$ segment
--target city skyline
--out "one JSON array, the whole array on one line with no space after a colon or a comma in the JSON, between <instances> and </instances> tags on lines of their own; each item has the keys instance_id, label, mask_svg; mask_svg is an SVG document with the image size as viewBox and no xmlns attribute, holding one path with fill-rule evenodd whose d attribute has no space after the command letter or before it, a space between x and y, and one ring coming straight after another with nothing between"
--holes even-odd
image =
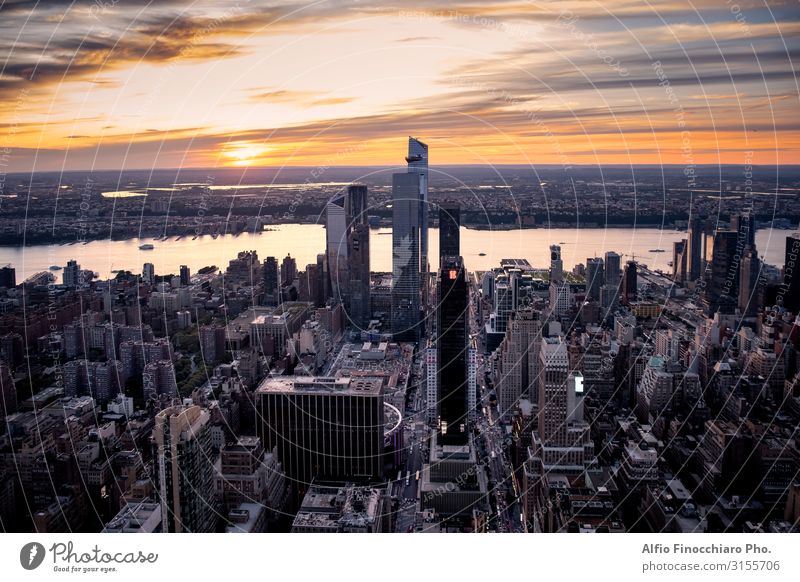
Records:
<instances>
[{"instance_id":1,"label":"city skyline","mask_svg":"<svg viewBox=\"0 0 800 582\"><path fill-rule=\"evenodd\" d=\"M511 533L508 546L548 533L616 533L614 579L660 571L793 571L771 536L759 545L717 534L800 533L800 150L795 69L800 13L790 1L697 2L494 2L423 0L399 8L345 0L265 5L262 1L66 2L0 2L0 34L14 30L15 40L2 40L0 140L0 531L14 534L211 533L215 541L232 533ZM628 563L618 555L630 540L660 534L703 533L680 544L639 544ZM442 552L424 542L406 563L429 575L428 554L461 577ZM58 553L28 541L19 552L21 568L33 570L43 548L58 568ZM488 551L491 543L461 562L490 562L493 578L514 561ZM397 561L394 543L385 553L366 551L380 568ZM550 576L548 541L538 550L536 572ZM714 561L738 544L742 560ZM306 560L317 561L321 544L306 544ZM591 553L568 541L570 559ZM223 560L253 562L238 549Z\"/></svg>"}]
</instances>

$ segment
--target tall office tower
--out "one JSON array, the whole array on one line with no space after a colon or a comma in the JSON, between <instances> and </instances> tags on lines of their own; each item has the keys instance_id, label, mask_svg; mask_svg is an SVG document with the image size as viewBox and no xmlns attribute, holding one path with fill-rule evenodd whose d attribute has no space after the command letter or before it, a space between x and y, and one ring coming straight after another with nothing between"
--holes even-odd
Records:
<instances>
[{"instance_id":1,"label":"tall office tower","mask_svg":"<svg viewBox=\"0 0 800 582\"><path fill-rule=\"evenodd\" d=\"M743 317L753 317L758 313L763 301L762 288L760 284L760 275L761 265L756 250L748 245L745 249L741 259L738 301L738 307Z\"/></svg>"},{"instance_id":2,"label":"tall office tower","mask_svg":"<svg viewBox=\"0 0 800 582\"><path fill-rule=\"evenodd\" d=\"M747 246L755 248L755 236L756 232L755 217L752 210L747 211L733 216L731 220L731 229L738 233L738 245L741 250Z\"/></svg>"},{"instance_id":3,"label":"tall office tower","mask_svg":"<svg viewBox=\"0 0 800 582\"><path fill-rule=\"evenodd\" d=\"M420 300L419 217L420 177L416 174L393 174L392 206L393 226L392 239L393 267L392 294L392 330L395 341L417 341L420 334Z\"/></svg>"},{"instance_id":4,"label":"tall office tower","mask_svg":"<svg viewBox=\"0 0 800 582\"><path fill-rule=\"evenodd\" d=\"M586 273L587 289L587 298L597 301L600 299L600 289L605 283L604 262L602 258L587 258L587 269Z\"/></svg>"},{"instance_id":5,"label":"tall office tower","mask_svg":"<svg viewBox=\"0 0 800 582\"><path fill-rule=\"evenodd\" d=\"M356 328L364 330L368 328L371 317L370 300L370 236L368 224L355 224L349 235L348 254L349 270L348 317Z\"/></svg>"},{"instance_id":6,"label":"tall office tower","mask_svg":"<svg viewBox=\"0 0 800 582\"><path fill-rule=\"evenodd\" d=\"M7 265L0 268L0 288L11 288L16 286L16 278L15 269L9 265Z\"/></svg>"},{"instance_id":7,"label":"tall office tower","mask_svg":"<svg viewBox=\"0 0 800 582\"><path fill-rule=\"evenodd\" d=\"M621 278L621 259L619 254L612 251L610 251L605 253L605 285L619 289Z\"/></svg>"},{"instance_id":8,"label":"tall office tower","mask_svg":"<svg viewBox=\"0 0 800 582\"><path fill-rule=\"evenodd\" d=\"M783 282L778 292L778 296L782 299L782 303L784 308L795 315L800 314L800 264L797 263L800 256L800 235L794 234L786 238L785 258L783 272Z\"/></svg>"},{"instance_id":9,"label":"tall office tower","mask_svg":"<svg viewBox=\"0 0 800 582\"><path fill-rule=\"evenodd\" d=\"M153 263L148 262L143 264L142 277L142 281L146 283L153 284L155 281L155 269Z\"/></svg>"},{"instance_id":10,"label":"tall office tower","mask_svg":"<svg viewBox=\"0 0 800 582\"><path fill-rule=\"evenodd\" d=\"M584 471L591 459L592 445L588 425L584 420L583 410L584 380L580 373L570 373L567 346L560 337L542 339L540 358L541 373L539 379L538 427L533 437L535 454L540 457L545 472L553 472L561 474L578 474Z\"/></svg>"},{"instance_id":11,"label":"tall office tower","mask_svg":"<svg viewBox=\"0 0 800 582\"><path fill-rule=\"evenodd\" d=\"M505 333L507 329L509 318L514 309L514 302L513 287L507 277L503 277L498 280L494 286L494 319L493 331L500 333Z\"/></svg>"},{"instance_id":12,"label":"tall office tower","mask_svg":"<svg viewBox=\"0 0 800 582\"><path fill-rule=\"evenodd\" d=\"M713 316L718 310L727 315L733 313L738 303L739 270L740 264L737 247L738 241L738 232L729 230L716 232L711 243L711 253L709 257L710 267L704 274L705 280L705 291L704 298L709 316Z\"/></svg>"},{"instance_id":13,"label":"tall office tower","mask_svg":"<svg viewBox=\"0 0 800 582\"><path fill-rule=\"evenodd\" d=\"M189 286L191 277L190 274L190 268L186 265L180 265L180 286Z\"/></svg>"},{"instance_id":14,"label":"tall office tower","mask_svg":"<svg viewBox=\"0 0 800 582\"><path fill-rule=\"evenodd\" d=\"M685 283L687 278L687 238L673 243L673 257L672 261L673 271L673 281L680 284Z\"/></svg>"},{"instance_id":15,"label":"tall office tower","mask_svg":"<svg viewBox=\"0 0 800 582\"><path fill-rule=\"evenodd\" d=\"M477 413L477 382L478 360L478 346L476 337L472 337L468 339L467 357L467 412L469 420L474 420Z\"/></svg>"},{"instance_id":16,"label":"tall office tower","mask_svg":"<svg viewBox=\"0 0 800 582\"><path fill-rule=\"evenodd\" d=\"M333 298L342 301L347 292L347 282L349 278L347 274L347 265L348 221L345 209L345 196L338 196L326 203L326 251L328 262L330 282L329 290Z\"/></svg>"},{"instance_id":17,"label":"tall office tower","mask_svg":"<svg viewBox=\"0 0 800 582\"><path fill-rule=\"evenodd\" d=\"M441 435L439 440L442 444L465 445L468 439L466 424L468 410L467 385L468 309L469 295L465 270L462 259L458 257L442 257L437 303L437 329L438 397L439 419Z\"/></svg>"},{"instance_id":18,"label":"tall office tower","mask_svg":"<svg viewBox=\"0 0 800 582\"><path fill-rule=\"evenodd\" d=\"M697 281L701 276L703 272L703 258L705 254L703 249L704 241L704 221L699 217L694 216L690 219L688 228L687 249L686 247L687 259L687 280L691 282Z\"/></svg>"},{"instance_id":19,"label":"tall office tower","mask_svg":"<svg viewBox=\"0 0 800 582\"><path fill-rule=\"evenodd\" d=\"M214 531L216 523L216 514L214 484L214 463L210 425L210 413L199 406L175 406L163 410L156 415L153 436L156 478L161 506L163 532L209 533Z\"/></svg>"},{"instance_id":20,"label":"tall office tower","mask_svg":"<svg viewBox=\"0 0 800 582\"><path fill-rule=\"evenodd\" d=\"M419 184L418 198L419 202L418 209L418 223L420 231L419 238L419 248L420 256L419 271L425 274L425 281L430 270L428 260L428 185L429 174L428 163L428 146L419 140L409 136L408 145L408 154L406 158L409 173L417 175Z\"/></svg>"},{"instance_id":21,"label":"tall office tower","mask_svg":"<svg viewBox=\"0 0 800 582\"><path fill-rule=\"evenodd\" d=\"M557 245L550 245L550 283L563 283L563 263L561 257L561 247Z\"/></svg>"},{"instance_id":22,"label":"tall office tower","mask_svg":"<svg viewBox=\"0 0 800 582\"><path fill-rule=\"evenodd\" d=\"M370 248L369 227L367 219L367 187L360 184L353 184L348 187L345 207L348 224L347 251L348 293L347 316L355 327L359 329L364 329L368 327L371 316L370 303Z\"/></svg>"},{"instance_id":23,"label":"tall office tower","mask_svg":"<svg viewBox=\"0 0 800 582\"><path fill-rule=\"evenodd\" d=\"M429 340L425 350L426 398L426 419L429 426L434 428L437 424L438 412L438 348L435 340Z\"/></svg>"},{"instance_id":24,"label":"tall office tower","mask_svg":"<svg viewBox=\"0 0 800 582\"><path fill-rule=\"evenodd\" d=\"M77 287L80 282L80 265L74 260L69 260L63 271L63 284L68 287Z\"/></svg>"},{"instance_id":25,"label":"tall office tower","mask_svg":"<svg viewBox=\"0 0 800 582\"><path fill-rule=\"evenodd\" d=\"M272 256L268 256L263 263L263 270L265 293L267 295L277 297L279 284L278 279L278 264L276 258Z\"/></svg>"},{"instance_id":26,"label":"tall office tower","mask_svg":"<svg viewBox=\"0 0 800 582\"><path fill-rule=\"evenodd\" d=\"M460 207L455 204L446 204L439 207L439 253L440 257L455 256L460 256Z\"/></svg>"},{"instance_id":27,"label":"tall office tower","mask_svg":"<svg viewBox=\"0 0 800 582\"><path fill-rule=\"evenodd\" d=\"M313 479L381 479L383 463L384 411L383 379L373 377L353 377L349 378L276 376L265 379L255 392L259 423L259 435L268 450L277 449L278 457L297 496L301 497Z\"/></svg>"},{"instance_id":28,"label":"tall office tower","mask_svg":"<svg viewBox=\"0 0 800 582\"><path fill-rule=\"evenodd\" d=\"M637 265L635 261L631 260L626 263L624 271L622 288L623 302L626 304L637 300L638 292L638 288Z\"/></svg>"},{"instance_id":29,"label":"tall office tower","mask_svg":"<svg viewBox=\"0 0 800 582\"><path fill-rule=\"evenodd\" d=\"M498 349L498 357L494 377L494 382L498 399L498 410L501 415L507 415L515 410L520 398L525 397L536 403L538 396L538 381L540 369L540 354L542 321L540 312L530 308L525 308L516 312L509 322L508 330Z\"/></svg>"},{"instance_id":30,"label":"tall office tower","mask_svg":"<svg viewBox=\"0 0 800 582\"><path fill-rule=\"evenodd\" d=\"M368 189L366 185L356 183L348 185L345 201L345 213L347 221L347 232L358 224L368 224L368 218L367 214L368 204Z\"/></svg>"},{"instance_id":31,"label":"tall office tower","mask_svg":"<svg viewBox=\"0 0 800 582\"><path fill-rule=\"evenodd\" d=\"M292 285L297 277L297 269L296 260L288 254L283 260L281 266L281 286Z\"/></svg>"}]
</instances>

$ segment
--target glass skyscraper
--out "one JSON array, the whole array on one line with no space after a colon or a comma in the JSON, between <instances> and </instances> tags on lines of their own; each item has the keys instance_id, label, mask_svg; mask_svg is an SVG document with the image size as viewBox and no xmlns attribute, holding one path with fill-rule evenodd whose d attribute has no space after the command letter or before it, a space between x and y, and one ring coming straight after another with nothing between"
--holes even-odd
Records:
<instances>
[{"instance_id":1,"label":"glass skyscraper","mask_svg":"<svg viewBox=\"0 0 800 582\"><path fill-rule=\"evenodd\" d=\"M392 312L392 332L396 341L418 341L420 332L420 230L419 226L420 182L418 175L411 173L393 175L392 198L392 256L393 278L391 298Z\"/></svg>"}]
</instances>

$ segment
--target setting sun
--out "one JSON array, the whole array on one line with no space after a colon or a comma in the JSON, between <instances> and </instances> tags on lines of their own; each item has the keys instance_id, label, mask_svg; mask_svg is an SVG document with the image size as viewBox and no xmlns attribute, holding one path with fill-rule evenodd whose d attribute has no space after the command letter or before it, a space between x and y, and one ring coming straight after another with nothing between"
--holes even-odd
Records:
<instances>
[{"instance_id":1,"label":"setting sun","mask_svg":"<svg viewBox=\"0 0 800 582\"><path fill-rule=\"evenodd\" d=\"M240 167L253 165L255 163L265 163L264 157L271 150L266 145L251 142L233 142L224 146L222 153L224 159L223 165Z\"/></svg>"}]
</instances>

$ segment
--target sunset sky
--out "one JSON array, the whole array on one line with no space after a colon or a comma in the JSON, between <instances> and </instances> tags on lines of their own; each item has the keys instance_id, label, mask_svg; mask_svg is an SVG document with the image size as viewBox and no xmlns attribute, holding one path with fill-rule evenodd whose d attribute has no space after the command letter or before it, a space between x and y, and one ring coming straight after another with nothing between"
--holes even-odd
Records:
<instances>
[{"instance_id":1,"label":"sunset sky","mask_svg":"<svg viewBox=\"0 0 800 582\"><path fill-rule=\"evenodd\" d=\"M408 134L430 143L432 164L746 164L800 164L800 109L797 74L800 57L800 4L795 0L607 0L478 2L470 0L410 0L398 3L330 0L317 2L89 0L77 1L0 0L0 153L6 152L4 171L303 165L376 165L400 163Z\"/></svg>"}]
</instances>

